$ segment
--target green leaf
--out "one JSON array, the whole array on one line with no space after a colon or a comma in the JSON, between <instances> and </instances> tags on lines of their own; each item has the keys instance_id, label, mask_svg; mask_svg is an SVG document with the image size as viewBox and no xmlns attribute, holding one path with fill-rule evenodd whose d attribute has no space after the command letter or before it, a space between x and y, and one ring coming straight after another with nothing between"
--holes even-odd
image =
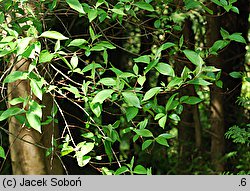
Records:
<instances>
[{"instance_id":1,"label":"green leaf","mask_svg":"<svg viewBox=\"0 0 250 191\"><path fill-rule=\"evenodd\" d=\"M144 84L146 80L146 76L139 76L138 80L137 80L140 85L143 86L143 84Z\"/></svg>"},{"instance_id":2,"label":"green leaf","mask_svg":"<svg viewBox=\"0 0 250 191\"><path fill-rule=\"evenodd\" d=\"M108 19L108 16L107 11L106 13L103 9L102 11L99 11L99 17L98 18L101 24L107 17Z\"/></svg>"},{"instance_id":3,"label":"green leaf","mask_svg":"<svg viewBox=\"0 0 250 191\"><path fill-rule=\"evenodd\" d=\"M229 0L229 1L232 5L234 3L238 1L236 0Z\"/></svg>"},{"instance_id":4,"label":"green leaf","mask_svg":"<svg viewBox=\"0 0 250 191\"><path fill-rule=\"evenodd\" d=\"M17 97L19 98L15 98L9 101L8 103L11 105L15 105L21 103L22 103L27 99L25 99L21 97Z\"/></svg>"},{"instance_id":5,"label":"green leaf","mask_svg":"<svg viewBox=\"0 0 250 191\"><path fill-rule=\"evenodd\" d=\"M146 127L148 123L148 119L146 117L143 121L139 122L138 127L139 125L140 129L142 129L146 128Z\"/></svg>"},{"instance_id":6,"label":"green leaf","mask_svg":"<svg viewBox=\"0 0 250 191\"><path fill-rule=\"evenodd\" d=\"M90 50L91 51L101 51L105 50L105 47L98 45L93 46Z\"/></svg>"},{"instance_id":7,"label":"green leaf","mask_svg":"<svg viewBox=\"0 0 250 191\"><path fill-rule=\"evenodd\" d=\"M230 35L226 30L221 27L220 32L220 33L223 38L223 39L227 39Z\"/></svg>"},{"instance_id":8,"label":"green leaf","mask_svg":"<svg viewBox=\"0 0 250 191\"><path fill-rule=\"evenodd\" d=\"M58 1L59 0L53 0L53 2L49 4L49 8L51 11L56 8Z\"/></svg>"},{"instance_id":9,"label":"green leaf","mask_svg":"<svg viewBox=\"0 0 250 191\"><path fill-rule=\"evenodd\" d=\"M134 164L134 155L131 160L129 165L127 165L131 168L133 168Z\"/></svg>"},{"instance_id":10,"label":"green leaf","mask_svg":"<svg viewBox=\"0 0 250 191\"><path fill-rule=\"evenodd\" d=\"M90 103L90 107L93 113L98 117L100 117L102 110L102 105L99 103Z\"/></svg>"},{"instance_id":11,"label":"green leaf","mask_svg":"<svg viewBox=\"0 0 250 191\"><path fill-rule=\"evenodd\" d=\"M175 75L175 73L172 67L168 64L161 62L159 63L155 66L155 67L158 72L164 75L166 75L174 77Z\"/></svg>"},{"instance_id":12,"label":"green leaf","mask_svg":"<svg viewBox=\"0 0 250 191\"><path fill-rule=\"evenodd\" d=\"M97 93L93 100L92 99L92 103L97 103L97 102L102 104L104 101L106 99L111 96L111 94L115 91L110 89L109 89L105 89Z\"/></svg>"},{"instance_id":13,"label":"green leaf","mask_svg":"<svg viewBox=\"0 0 250 191\"><path fill-rule=\"evenodd\" d=\"M82 167L83 167L88 164L91 159L91 157L89 156L83 156L79 153L81 152L76 152L77 161L79 166Z\"/></svg>"},{"instance_id":14,"label":"green leaf","mask_svg":"<svg viewBox=\"0 0 250 191\"><path fill-rule=\"evenodd\" d=\"M61 40L66 40L69 38L67 37L66 37L60 33L56 31L46 31L44 32L39 36L42 37L54 39Z\"/></svg>"},{"instance_id":15,"label":"green leaf","mask_svg":"<svg viewBox=\"0 0 250 191\"><path fill-rule=\"evenodd\" d=\"M134 62L138 63L138 62L142 63L146 63L149 64L150 62L150 56L148 55L143 55L145 56L141 56L139 57L134 59Z\"/></svg>"},{"instance_id":16,"label":"green leaf","mask_svg":"<svg viewBox=\"0 0 250 191\"><path fill-rule=\"evenodd\" d=\"M86 143L87 142L82 142L77 145L77 150L80 150L81 155L83 156L87 154L91 151L92 151L94 147L94 143L90 142Z\"/></svg>"},{"instance_id":17,"label":"green leaf","mask_svg":"<svg viewBox=\"0 0 250 191\"><path fill-rule=\"evenodd\" d=\"M42 100L43 93L42 90L34 79L30 79L30 85L31 89L34 94L38 99Z\"/></svg>"},{"instance_id":18,"label":"green leaf","mask_svg":"<svg viewBox=\"0 0 250 191\"><path fill-rule=\"evenodd\" d=\"M185 6L187 10L191 9L195 9L195 8L199 7L200 3L194 0L184 0Z\"/></svg>"},{"instance_id":19,"label":"green leaf","mask_svg":"<svg viewBox=\"0 0 250 191\"><path fill-rule=\"evenodd\" d=\"M219 80L215 82L216 86L220 88L224 87L223 86L223 82L220 80Z\"/></svg>"},{"instance_id":20,"label":"green leaf","mask_svg":"<svg viewBox=\"0 0 250 191\"><path fill-rule=\"evenodd\" d=\"M111 10L111 11L115 13L123 16L126 15L123 11L123 9L118 9L114 8L109 10Z\"/></svg>"},{"instance_id":21,"label":"green leaf","mask_svg":"<svg viewBox=\"0 0 250 191\"><path fill-rule=\"evenodd\" d=\"M165 115L165 116L161 118L158 122L159 126L163 128L164 130L166 123L167 119L167 115Z\"/></svg>"},{"instance_id":22,"label":"green leaf","mask_svg":"<svg viewBox=\"0 0 250 191\"><path fill-rule=\"evenodd\" d=\"M153 140L145 140L147 141L143 142L142 146L142 150L144 150L150 146L152 144Z\"/></svg>"},{"instance_id":23,"label":"green leaf","mask_svg":"<svg viewBox=\"0 0 250 191\"><path fill-rule=\"evenodd\" d=\"M91 139L95 139L95 135L91 132L87 132L83 134L81 134L82 137Z\"/></svg>"},{"instance_id":24,"label":"green leaf","mask_svg":"<svg viewBox=\"0 0 250 191\"><path fill-rule=\"evenodd\" d=\"M104 0L98 0L96 4L96 7L98 7L104 3L106 1Z\"/></svg>"},{"instance_id":25,"label":"green leaf","mask_svg":"<svg viewBox=\"0 0 250 191\"><path fill-rule=\"evenodd\" d=\"M60 40L57 40L57 41L54 48L54 52L57 52L60 48Z\"/></svg>"},{"instance_id":26,"label":"green leaf","mask_svg":"<svg viewBox=\"0 0 250 191\"><path fill-rule=\"evenodd\" d=\"M84 67L82 71L81 72L83 73L89 71L93 69L102 68L102 66L100 64L92 63Z\"/></svg>"},{"instance_id":27,"label":"green leaf","mask_svg":"<svg viewBox=\"0 0 250 191\"><path fill-rule=\"evenodd\" d=\"M154 27L158 29L159 27L160 29L161 24L161 20L159 19L157 19L154 23Z\"/></svg>"},{"instance_id":28,"label":"green leaf","mask_svg":"<svg viewBox=\"0 0 250 191\"><path fill-rule=\"evenodd\" d=\"M196 78L194 79L189 81L186 83L191 84L197 85L206 86L213 84L201 78Z\"/></svg>"},{"instance_id":29,"label":"green leaf","mask_svg":"<svg viewBox=\"0 0 250 191\"><path fill-rule=\"evenodd\" d=\"M180 105L179 101L175 100L173 100L173 101L170 106L169 105L168 111L175 109L178 109L176 108Z\"/></svg>"},{"instance_id":30,"label":"green leaf","mask_svg":"<svg viewBox=\"0 0 250 191\"><path fill-rule=\"evenodd\" d=\"M69 154L70 153L74 151L74 148L71 146L63 146L62 150L61 151L61 156L64 156Z\"/></svg>"},{"instance_id":31,"label":"green leaf","mask_svg":"<svg viewBox=\"0 0 250 191\"><path fill-rule=\"evenodd\" d=\"M167 114L164 113L158 113L154 118L154 120L157 120L161 118Z\"/></svg>"},{"instance_id":32,"label":"green leaf","mask_svg":"<svg viewBox=\"0 0 250 191\"><path fill-rule=\"evenodd\" d=\"M6 159L5 151L4 150L2 146L0 146L0 158Z\"/></svg>"},{"instance_id":33,"label":"green leaf","mask_svg":"<svg viewBox=\"0 0 250 191\"><path fill-rule=\"evenodd\" d=\"M204 66L202 69L202 71L209 72L219 72L222 70L213 66Z\"/></svg>"},{"instance_id":34,"label":"green leaf","mask_svg":"<svg viewBox=\"0 0 250 191\"><path fill-rule=\"evenodd\" d=\"M112 143L106 140L104 140L104 145L105 151L108 157L110 162L112 161L113 157L112 149L111 144Z\"/></svg>"},{"instance_id":35,"label":"green leaf","mask_svg":"<svg viewBox=\"0 0 250 191\"><path fill-rule=\"evenodd\" d=\"M149 11L152 11L150 12L154 11L154 10L153 6L148 3L147 3L143 1L139 1L141 2L136 2L134 5L141 9Z\"/></svg>"},{"instance_id":36,"label":"green leaf","mask_svg":"<svg viewBox=\"0 0 250 191\"><path fill-rule=\"evenodd\" d=\"M183 45L184 40L184 36L182 35L179 40L179 47L181 48Z\"/></svg>"},{"instance_id":37,"label":"green leaf","mask_svg":"<svg viewBox=\"0 0 250 191\"><path fill-rule=\"evenodd\" d=\"M27 72L19 71L13 71L15 72L11 72L8 76L7 75L3 82L5 83L9 83L14 82L18 80L22 80L27 79L28 75L28 74Z\"/></svg>"},{"instance_id":38,"label":"green leaf","mask_svg":"<svg viewBox=\"0 0 250 191\"><path fill-rule=\"evenodd\" d=\"M135 117L136 117L139 111L139 109L135 107L130 107L126 109L126 116L128 123L130 121Z\"/></svg>"},{"instance_id":39,"label":"green leaf","mask_svg":"<svg viewBox=\"0 0 250 191\"><path fill-rule=\"evenodd\" d=\"M239 72L234 71L234 72L229 73L230 76L234 78L242 78L242 74L243 73Z\"/></svg>"},{"instance_id":40,"label":"green leaf","mask_svg":"<svg viewBox=\"0 0 250 191\"><path fill-rule=\"evenodd\" d=\"M13 107L9 108L3 112L2 113L0 116L0 121L2 121L12 116L13 116L24 113L25 112L24 110L19 108L20 107Z\"/></svg>"},{"instance_id":41,"label":"green leaf","mask_svg":"<svg viewBox=\"0 0 250 191\"><path fill-rule=\"evenodd\" d=\"M180 121L180 117L176 114L174 113L170 115L169 114L169 118L175 121Z\"/></svg>"},{"instance_id":42,"label":"green leaf","mask_svg":"<svg viewBox=\"0 0 250 191\"><path fill-rule=\"evenodd\" d=\"M78 65L78 58L76 54L75 52L71 58L70 63L72 67L72 69L75 69Z\"/></svg>"},{"instance_id":43,"label":"green leaf","mask_svg":"<svg viewBox=\"0 0 250 191\"><path fill-rule=\"evenodd\" d=\"M212 10L206 6L201 2L199 2L203 9L209 13L209 14L213 15L213 10Z\"/></svg>"},{"instance_id":44,"label":"green leaf","mask_svg":"<svg viewBox=\"0 0 250 191\"><path fill-rule=\"evenodd\" d=\"M3 23L5 19L5 16L3 12L0 12L0 24L4 24Z\"/></svg>"},{"instance_id":45,"label":"green leaf","mask_svg":"<svg viewBox=\"0 0 250 191\"><path fill-rule=\"evenodd\" d=\"M168 110L169 112L169 109L176 95L178 95L178 93L176 93L172 95L168 100L165 108L167 112Z\"/></svg>"},{"instance_id":46,"label":"green leaf","mask_svg":"<svg viewBox=\"0 0 250 191\"><path fill-rule=\"evenodd\" d=\"M0 50L0 57L3 57L13 52L15 50Z\"/></svg>"},{"instance_id":47,"label":"green leaf","mask_svg":"<svg viewBox=\"0 0 250 191\"><path fill-rule=\"evenodd\" d=\"M218 40L218 42L217 40L209 50L211 52L217 52L219 50L223 49L225 47L229 44L229 41L223 40Z\"/></svg>"},{"instance_id":48,"label":"green leaf","mask_svg":"<svg viewBox=\"0 0 250 191\"><path fill-rule=\"evenodd\" d=\"M133 173L134 172L136 174L147 174L147 170L141 165L137 165L134 169Z\"/></svg>"},{"instance_id":49,"label":"green leaf","mask_svg":"<svg viewBox=\"0 0 250 191\"><path fill-rule=\"evenodd\" d=\"M190 97L183 101L183 103L190 104L190 105L194 105L199 103L203 100L197 97L191 96Z\"/></svg>"},{"instance_id":50,"label":"green leaf","mask_svg":"<svg viewBox=\"0 0 250 191\"><path fill-rule=\"evenodd\" d=\"M247 77L244 79L248 82L250 82L250 77Z\"/></svg>"},{"instance_id":51,"label":"green leaf","mask_svg":"<svg viewBox=\"0 0 250 191\"><path fill-rule=\"evenodd\" d=\"M118 76L121 78L126 78L133 77L137 77L132 73L128 72L124 72Z\"/></svg>"},{"instance_id":52,"label":"green leaf","mask_svg":"<svg viewBox=\"0 0 250 191\"><path fill-rule=\"evenodd\" d=\"M36 115L41 119L42 117L42 106L37 103L36 101L32 100L30 101L29 102L29 111Z\"/></svg>"},{"instance_id":53,"label":"green leaf","mask_svg":"<svg viewBox=\"0 0 250 191\"><path fill-rule=\"evenodd\" d=\"M138 130L134 130L137 135L144 137L153 137L153 136L152 132L147 129L140 129Z\"/></svg>"},{"instance_id":54,"label":"green leaf","mask_svg":"<svg viewBox=\"0 0 250 191\"><path fill-rule=\"evenodd\" d=\"M43 63L50 62L54 57L53 53L52 55L48 50L45 50L41 51L41 52L39 56L39 63Z\"/></svg>"},{"instance_id":55,"label":"green leaf","mask_svg":"<svg viewBox=\"0 0 250 191\"><path fill-rule=\"evenodd\" d=\"M108 54L106 48L103 52L103 56L104 64L106 64L107 66L108 60Z\"/></svg>"},{"instance_id":56,"label":"green leaf","mask_svg":"<svg viewBox=\"0 0 250 191\"><path fill-rule=\"evenodd\" d=\"M127 103L132 106L134 106L138 108L141 108L140 103L140 101L136 94L132 92L122 92L122 95Z\"/></svg>"},{"instance_id":57,"label":"green leaf","mask_svg":"<svg viewBox=\"0 0 250 191\"><path fill-rule=\"evenodd\" d=\"M181 78L177 77L173 77L173 79L168 83L167 88L171 88L176 86L180 86L183 81Z\"/></svg>"},{"instance_id":58,"label":"green leaf","mask_svg":"<svg viewBox=\"0 0 250 191\"><path fill-rule=\"evenodd\" d=\"M109 42L107 41L101 41L97 43L96 46L97 46L109 49L116 49L116 47Z\"/></svg>"},{"instance_id":59,"label":"green leaf","mask_svg":"<svg viewBox=\"0 0 250 191\"><path fill-rule=\"evenodd\" d=\"M72 67L66 58L58 54L56 55L68 66L70 70L73 70Z\"/></svg>"},{"instance_id":60,"label":"green leaf","mask_svg":"<svg viewBox=\"0 0 250 191\"><path fill-rule=\"evenodd\" d=\"M41 122L42 127L43 125L47 125L51 123L52 121L53 123L53 118L51 116L47 116L47 119L45 121ZM56 122L56 118L54 121Z\"/></svg>"},{"instance_id":61,"label":"green leaf","mask_svg":"<svg viewBox=\"0 0 250 191\"><path fill-rule=\"evenodd\" d=\"M108 77L107 78L103 78L98 82L100 83L107 86L115 86L117 82L115 82L117 81L112 78Z\"/></svg>"},{"instance_id":62,"label":"green leaf","mask_svg":"<svg viewBox=\"0 0 250 191\"><path fill-rule=\"evenodd\" d=\"M18 41L17 48L17 53L16 54L17 56L23 53L28 46L30 42L33 38L31 37L24 37L26 38L18 39L17 43Z\"/></svg>"},{"instance_id":63,"label":"green leaf","mask_svg":"<svg viewBox=\"0 0 250 191\"><path fill-rule=\"evenodd\" d=\"M133 142L136 142L140 136L136 134L137 135L133 136Z\"/></svg>"},{"instance_id":64,"label":"green leaf","mask_svg":"<svg viewBox=\"0 0 250 191\"><path fill-rule=\"evenodd\" d=\"M137 75L139 74L139 66L138 68L137 64L134 64L133 68L133 72Z\"/></svg>"},{"instance_id":65,"label":"green leaf","mask_svg":"<svg viewBox=\"0 0 250 191\"><path fill-rule=\"evenodd\" d=\"M161 88L162 87L156 87L152 88L146 92L142 101L146 101L150 99L154 96L160 92Z\"/></svg>"},{"instance_id":66,"label":"green leaf","mask_svg":"<svg viewBox=\"0 0 250 191\"><path fill-rule=\"evenodd\" d=\"M125 166L123 166L119 168L119 170L118 168L114 174L117 175L124 173L130 170Z\"/></svg>"},{"instance_id":67,"label":"green leaf","mask_svg":"<svg viewBox=\"0 0 250 191\"><path fill-rule=\"evenodd\" d=\"M107 169L109 168L103 167L101 169L103 175L113 175L114 173L114 171L112 170Z\"/></svg>"},{"instance_id":68,"label":"green leaf","mask_svg":"<svg viewBox=\"0 0 250 191\"><path fill-rule=\"evenodd\" d=\"M144 75L148 72L154 67L157 65L158 61L158 59L154 59L156 60L151 61L148 65L144 71Z\"/></svg>"},{"instance_id":69,"label":"green leaf","mask_svg":"<svg viewBox=\"0 0 250 191\"><path fill-rule=\"evenodd\" d=\"M32 128L36 130L41 133L41 122L39 116L38 116L34 113L32 111L28 111L27 113L26 111L26 116L27 120Z\"/></svg>"},{"instance_id":70,"label":"green leaf","mask_svg":"<svg viewBox=\"0 0 250 191\"><path fill-rule=\"evenodd\" d=\"M213 0L211 1L220 6L222 6L222 3L218 0Z\"/></svg>"},{"instance_id":71,"label":"green leaf","mask_svg":"<svg viewBox=\"0 0 250 191\"><path fill-rule=\"evenodd\" d=\"M98 16L98 12L97 9L89 9L88 14L88 18L90 23L91 22Z\"/></svg>"},{"instance_id":72,"label":"green leaf","mask_svg":"<svg viewBox=\"0 0 250 191\"><path fill-rule=\"evenodd\" d=\"M230 40L242 43L246 44L246 40L243 38L241 33L234 33L228 37Z\"/></svg>"},{"instance_id":73,"label":"green leaf","mask_svg":"<svg viewBox=\"0 0 250 191\"><path fill-rule=\"evenodd\" d=\"M89 31L92 42L96 39L96 35L95 35L94 31L90 25L89 27Z\"/></svg>"},{"instance_id":74,"label":"green leaf","mask_svg":"<svg viewBox=\"0 0 250 191\"><path fill-rule=\"evenodd\" d=\"M169 145L167 141L164 137L160 136L159 136L155 139L156 141L156 142L164 146L169 147Z\"/></svg>"},{"instance_id":75,"label":"green leaf","mask_svg":"<svg viewBox=\"0 0 250 191\"><path fill-rule=\"evenodd\" d=\"M185 95L186 96L182 96L180 99L181 104L184 100L185 100L189 98L189 96Z\"/></svg>"},{"instance_id":76,"label":"green leaf","mask_svg":"<svg viewBox=\"0 0 250 191\"><path fill-rule=\"evenodd\" d=\"M162 137L166 139L170 139L176 137L173 135L168 133L164 133L162 134L161 134L157 137Z\"/></svg>"},{"instance_id":77,"label":"green leaf","mask_svg":"<svg viewBox=\"0 0 250 191\"><path fill-rule=\"evenodd\" d=\"M195 65L197 66L201 66L204 62L200 56L200 55L195 52L191 50L184 50L183 52L188 59Z\"/></svg>"},{"instance_id":78,"label":"green leaf","mask_svg":"<svg viewBox=\"0 0 250 191\"><path fill-rule=\"evenodd\" d=\"M76 98L80 98L81 96L79 92L78 88L71 85L68 86L70 87L62 87L62 89L66 89L67 90L76 96L74 97Z\"/></svg>"},{"instance_id":79,"label":"green leaf","mask_svg":"<svg viewBox=\"0 0 250 191\"><path fill-rule=\"evenodd\" d=\"M240 14L240 12L238 8L234 6L232 6L231 10L236 13L239 14Z\"/></svg>"},{"instance_id":80,"label":"green leaf","mask_svg":"<svg viewBox=\"0 0 250 191\"><path fill-rule=\"evenodd\" d=\"M227 6L228 4L227 0L220 0L220 1L223 6Z\"/></svg>"},{"instance_id":81,"label":"green leaf","mask_svg":"<svg viewBox=\"0 0 250 191\"><path fill-rule=\"evenodd\" d=\"M73 40L72 40L68 46L69 47L70 46L74 46L78 47L84 44L88 43L88 41L84 39L75 39Z\"/></svg>"},{"instance_id":82,"label":"green leaf","mask_svg":"<svg viewBox=\"0 0 250 191\"><path fill-rule=\"evenodd\" d=\"M175 44L171 42L167 42L163 44L162 44L160 48L159 47L160 51L161 51L165 50L171 47L175 46Z\"/></svg>"},{"instance_id":83,"label":"green leaf","mask_svg":"<svg viewBox=\"0 0 250 191\"><path fill-rule=\"evenodd\" d=\"M85 14L85 13L81 4L78 0L66 0L66 1L71 8L79 12L80 13Z\"/></svg>"}]
</instances>

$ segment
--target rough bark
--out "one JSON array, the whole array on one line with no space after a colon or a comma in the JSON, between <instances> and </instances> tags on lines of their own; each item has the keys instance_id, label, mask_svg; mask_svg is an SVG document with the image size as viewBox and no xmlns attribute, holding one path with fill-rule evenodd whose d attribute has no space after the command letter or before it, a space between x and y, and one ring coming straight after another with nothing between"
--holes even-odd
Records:
<instances>
[{"instance_id":1,"label":"rough bark","mask_svg":"<svg viewBox=\"0 0 250 191\"><path fill-rule=\"evenodd\" d=\"M13 174L20 174L24 175L33 174L37 175L48 174L63 174L63 170L60 162L57 157L53 156L53 160L49 157L45 157L45 149L51 147L51 140L52 136L57 137L55 127L52 127L52 125L47 125L43 130L43 134L41 134L37 131L33 129L19 123L15 117L11 117L9 120L9 130L10 134L9 138L10 144L10 148L12 167ZM30 93L30 88L28 80L19 80L8 84L7 88L8 94L8 100L19 97L27 97ZM14 64L12 71L13 72L17 70L22 71L27 71L30 63L28 60L23 59ZM44 114L50 113L51 109L52 102L50 98L46 95L42 104L46 106L46 109L44 110Z\"/></svg>"}]
</instances>

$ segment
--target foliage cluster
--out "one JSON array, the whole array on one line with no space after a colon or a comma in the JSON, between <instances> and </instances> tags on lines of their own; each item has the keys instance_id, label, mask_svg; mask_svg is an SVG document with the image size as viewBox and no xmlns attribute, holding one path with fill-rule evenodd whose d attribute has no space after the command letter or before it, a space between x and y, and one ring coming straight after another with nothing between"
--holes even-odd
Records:
<instances>
[{"instance_id":1,"label":"foliage cluster","mask_svg":"<svg viewBox=\"0 0 250 191\"><path fill-rule=\"evenodd\" d=\"M185 106L199 104L204 101L202 96L193 96L179 94L181 89L188 86L194 86L197 92L206 90L208 86L215 84L221 88L224 83L220 80L221 70L213 66L209 66L206 61L211 55L216 55L232 41L243 43L247 43L240 33L231 34L222 27L220 31L222 38L209 47L200 44L191 48L183 35L179 35L183 29L185 20L190 17L194 19L199 18L206 14L214 14L204 1L184 0L180 8L171 0L159 1L145 0L131 0L108 1L104 0L79 2L79 0L51 1L45 0L32 2L25 0L0 0L0 61L4 69L1 77L2 87L2 97L6 98L4 91L6 84L21 80L28 80L31 88L31 95L10 100L4 100L11 106L5 110L1 111L0 122L14 116L21 123L42 133L42 126L51 123L58 123L56 116L60 114L65 127L62 131L61 138L54 141L52 148L48 148L47 155L51 154L52 150L59 150L61 157L70 155L76 159L80 168L89 164L104 174L152 174L152 169L136 161L140 157L135 153L151 153L156 148L162 147L169 150L169 155L177 137L176 128L181 120L180 116ZM76 142L72 135L72 129L58 100L59 97L67 100L81 111L81 141ZM249 133L234 127L225 135L232 138L237 142L249 144ZM43 122L42 118L42 108L47 106L40 103L44 94L50 94L53 98L53 107L50 116ZM212 0L212 2L221 7L227 12L232 11L238 14L239 10L234 6L235 0ZM112 55L117 49L125 51L129 57L128 66L122 66L122 60L111 61ZM17 71L11 72L12 66L22 59L30 60L28 71ZM115 42L115 27L124 27L124 38L128 40L121 46ZM139 51L143 48L142 38L149 35L153 37L154 44L145 52ZM51 17L58 18L65 28L56 30L55 24L49 22ZM81 25L76 26L81 30L68 25L72 22L82 20ZM176 70L179 62L185 63L181 71ZM0 145L0 157L5 158L4 150ZM59 15L67 15L70 19L69 23L65 20ZM72 34L74 30L85 31L81 34ZM166 79L157 81L152 79L160 76ZM239 77L239 72L231 73L232 77ZM106 162L115 164L110 170ZM110 123L106 116L115 120ZM134 149L134 153L126 151Z\"/></svg>"}]
</instances>

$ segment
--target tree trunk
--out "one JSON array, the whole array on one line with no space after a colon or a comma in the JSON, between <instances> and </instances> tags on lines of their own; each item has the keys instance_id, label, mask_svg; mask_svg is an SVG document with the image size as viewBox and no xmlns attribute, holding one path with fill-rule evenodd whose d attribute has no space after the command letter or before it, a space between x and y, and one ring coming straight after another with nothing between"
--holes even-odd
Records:
<instances>
[{"instance_id":1,"label":"tree trunk","mask_svg":"<svg viewBox=\"0 0 250 191\"><path fill-rule=\"evenodd\" d=\"M223 89L218 88L214 85L210 87L211 117L211 128L213 135L211 139L211 152L212 164L214 165L215 171L220 172L224 170L225 168L222 160L221 160L225 152L225 145L224 134L227 129L233 125L237 123L238 114L240 113L239 108L235 103L237 99L241 92L241 79L235 79L229 76L229 73L235 71L244 71L244 62L246 50L245 48L245 44L241 43L231 42L229 46L224 49L218 56L214 56L209 59L209 64L222 69L222 74L221 78L223 82ZM220 29L221 27L228 31L231 34L237 32L241 32L245 38L247 37L248 27L249 5L250 0L239 0L236 5L240 9L240 14L230 12L218 17L211 16L207 16L207 46L211 46L214 42L220 38ZM210 8L216 12L217 8L214 4L210 4ZM231 149L229 144L226 144L228 153Z\"/></svg>"},{"instance_id":2,"label":"tree trunk","mask_svg":"<svg viewBox=\"0 0 250 191\"><path fill-rule=\"evenodd\" d=\"M180 169L184 170L192 163L192 159L197 156L194 156L201 150L202 142L202 133L198 105L185 105L184 109L181 115L181 120L178 126L179 130L178 132L179 138L178 136L179 142L179 159ZM183 34L185 44L189 49L194 50L194 32L192 29L193 22L189 19L191 18L187 18L184 23ZM180 96L188 95L189 96L198 96L193 85L188 86L183 88L180 93ZM181 61L176 69L179 77L184 67L184 65ZM192 70L194 70L194 66L190 64L187 66ZM196 153L193 152L195 149Z\"/></svg>"},{"instance_id":3,"label":"tree trunk","mask_svg":"<svg viewBox=\"0 0 250 191\"><path fill-rule=\"evenodd\" d=\"M223 82L224 98L223 107L224 111L224 115L225 131L234 125L241 124L244 120L242 113L242 108L236 102L239 96L241 95L242 79L240 78L235 79L230 76L229 73L235 71L239 72L243 72L245 68L244 69L246 49L246 44L242 43L235 42L231 42L229 46L222 52L221 56L223 60L222 66L223 68L223 74L222 78ZM231 34L237 32L242 33L242 36L247 40L248 31L249 25L248 17L249 17L250 0L238 0L235 4L238 8L241 14L231 13L225 14L221 19L221 26L225 29ZM226 139L226 146L225 150L227 153L236 150L235 145L231 140ZM230 164L229 160L228 163L225 167L227 171L228 170L233 171L235 164Z\"/></svg>"},{"instance_id":4,"label":"tree trunk","mask_svg":"<svg viewBox=\"0 0 250 191\"><path fill-rule=\"evenodd\" d=\"M212 166L213 164L215 172L220 172L224 170L224 163L222 162L222 158L224 154L225 146L224 136L225 128L224 122L223 99L223 90L215 85L211 85L213 86L210 86L210 104L211 114L210 118L211 122L211 129L212 133L211 142L211 156ZM220 17L212 16L208 15L207 18L207 47L211 47L215 41L217 41L220 37ZM222 68L221 63L222 65L222 61L220 57L221 56L211 56L208 61L210 66L211 65L212 65L218 68ZM210 4L210 9L212 9L215 13L217 12L217 8L214 4Z\"/></svg>"},{"instance_id":5,"label":"tree trunk","mask_svg":"<svg viewBox=\"0 0 250 191\"><path fill-rule=\"evenodd\" d=\"M48 125L43 128L43 134L41 134L37 131L32 128L29 128L24 125L20 124L14 116L9 119L9 130L10 134L9 138L10 144L10 148L12 167L13 174L20 174L24 175L33 174L37 175L48 174L63 174L63 170L58 157L52 155L53 158L47 157L45 155L45 150L53 146L51 144L52 136L57 137L56 131L57 127L52 127L52 125ZM8 94L8 100L15 98L22 97L24 98L30 95L30 88L29 84L27 80L19 80L13 83L9 83L7 88ZM29 66L30 62L29 60L22 59L15 64L11 72L17 71L27 71ZM47 106L43 113L47 115L51 112L52 100L45 94L43 105Z\"/></svg>"}]
</instances>

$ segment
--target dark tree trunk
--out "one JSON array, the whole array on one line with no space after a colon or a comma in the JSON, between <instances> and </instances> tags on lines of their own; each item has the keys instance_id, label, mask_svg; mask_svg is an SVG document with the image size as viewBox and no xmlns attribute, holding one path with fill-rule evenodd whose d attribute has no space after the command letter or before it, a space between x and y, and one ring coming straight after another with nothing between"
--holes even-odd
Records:
<instances>
[{"instance_id":1,"label":"dark tree trunk","mask_svg":"<svg viewBox=\"0 0 250 191\"><path fill-rule=\"evenodd\" d=\"M223 71L224 76L222 74L224 97L223 96L224 103L223 101L224 117L225 128L226 132L230 127L237 124L241 124L243 120L244 121L242 113L242 109L237 103L236 105L237 98L241 95L242 79L238 78L237 79L233 78L229 75L230 72L237 71L241 72L244 71L245 58L246 50L246 45L242 43L233 42L222 52L221 56L224 62L222 63ZM221 26L225 29L231 34L236 32L240 32L247 41L248 30L249 26L248 16L249 18L249 12L250 0L237 0L239 1L234 5L237 6L241 14L231 13L225 14L221 19ZM225 150L227 153L235 150L237 148L233 148L235 144L232 143L231 140L226 139L226 146ZM225 166L226 170L235 171L234 165L229 163Z\"/></svg>"},{"instance_id":2,"label":"dark tree trunk","mask_svg":"<svg viewBox=\"0 0 250 191\"><path fill-rule=\"evenodd\" d=\"M211 127L212 134L211 137L211 159L213 167L216 172L220 172L224 170L224 163L222 162L222 158L224 154L225 145L224 138L225 127L224 122L223 98L223 90L215 85L211 85L213 86L210 86L210 97L211 117L210 115ZM207 47L211 47L215 41L217 41L220 37L220 17L217 17L209 15L207 17ZM221 64L222 62L221 57L219 56L211 56L208 61L209 65L212 65L218 68L222 68ZM217 7L213 4L211 4L210 7L216 14L217 11Z\"/></svg>"},{"instance_id":3,"label":"dark tree trunk","mask_svg":"<svg viewBox=\"0 0 250 191\"><path fill-rule=\"evenodd\" d=\"M237 99L241 92L241 79L235 79L229 76L229 73L235 71L244 71L244 62L246 50L245 49L245 44L240 43L232 42L229 46L224 49L222 53L217 56L213 56L208 60L209 64L222 69L222 74L221 78L223 82L223 89L218 88L214 85L210 87L211 117L211 129L212 133L211 144L211 155L212 163L216 172L221 172L225 170L225 165L222 159L225 153L225 145L224 134L227 129L231 126L237 123L238 115L240 113L239 108L235 103ZM211 16L207 16L207 46L211 46L215 41L221 38L220 33L220 29L221 27L228 31L231 34L237 32L241 32L245 38L247 37L248 27L249 5L249 0L239 0L236 6L238 6L240 13L239 15L235 13L230 12L218 17ZM217 7L211 3L210 8L215 12L219 11ZM230 144L227 144L226 151L230 151Z\"/></svg>"},{"instance_id":4,"label":"dark tree trunk","mask_svg":"<svg viewBox=\"0 0 250 191\"><path fill-rule=\"evenodd\" d=\"M178 125L179 131L178 130L179 148L179 169L184 173L188 166L192 163L192 159L197 156L198 153L201 149L202 142L201 131L201 125L200 121L198 105L185 105L183 111L181 115L181 120ZM194 32L192 29L193 22L189 18L185 20L183 31L183 35L186 46L190 49L194 49ZM191 96L197 96L195 89L193 85L190 85L183 88L180 93L180 96L188 95ZM176 71L179 77L185 65L181 62L177 64ZM194 69L193 65L189 64L188 63L188 67L192 70Z\"/></svg>"}]
</instances>

